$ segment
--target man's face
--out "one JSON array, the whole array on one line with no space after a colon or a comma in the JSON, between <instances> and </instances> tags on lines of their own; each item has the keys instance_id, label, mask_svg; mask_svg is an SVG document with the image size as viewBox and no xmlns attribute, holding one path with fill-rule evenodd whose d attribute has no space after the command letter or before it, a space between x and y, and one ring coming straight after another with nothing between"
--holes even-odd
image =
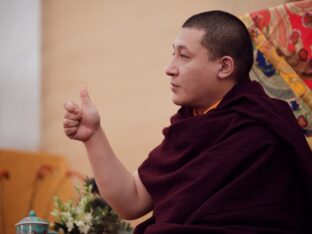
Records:
<instances>
[{"instance_id":1,"label":"man's face","mask_svg":"<svg viewBox=\"0 0 312 234\"><path fill-rule=\"evenodd\" d=\"M218 75L217 75L220 68L220 64L218 58L214 61L209 60L207 49L201 45L201 39L205 32L203 30L188 28L183 28L174 42L173 47L174 51L172 60L166 69L166 74L171 77L171 89L173 93L172 99L175 104L182 106L189 106L197 109L206 108L213 104L220 99L220 92Z\"/></svg>"}]
</instances>

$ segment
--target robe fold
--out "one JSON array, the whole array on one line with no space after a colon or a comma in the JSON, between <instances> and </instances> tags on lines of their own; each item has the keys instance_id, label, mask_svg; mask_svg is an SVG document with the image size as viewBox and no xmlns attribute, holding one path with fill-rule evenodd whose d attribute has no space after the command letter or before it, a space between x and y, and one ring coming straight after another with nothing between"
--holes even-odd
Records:
<instances>
[{"instance_id":1,"label":"robe fold","mask_svg":"<svg viewBox=\"0 0 312 234\"><path fill-rule=\"evenodd\" d=\"M237 84L228 92L216 109L211 110L205 115L193 116L191 108L183 107L172 117L170 126L163 130L164 138L160 145L155 148L139 168L139 176L154 202L153 214L151 218L136 227L134 234L213 233L311 233L311 227L312 221L310 217L312 198L312 154L304 136L288 104L282 101L268 97L258 83L248 79Z\"/></svg>"}]
</instances>

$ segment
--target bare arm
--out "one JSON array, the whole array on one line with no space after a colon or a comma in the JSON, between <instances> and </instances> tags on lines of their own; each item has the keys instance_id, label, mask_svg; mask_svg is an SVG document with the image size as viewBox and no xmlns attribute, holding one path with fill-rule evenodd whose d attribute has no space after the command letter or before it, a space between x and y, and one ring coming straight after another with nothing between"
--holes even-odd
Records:
<instances>
[{"instance_id":1,"label":"bare arm","mask_svg":"<svg viewBox=\"0 0 312 234\"><path fill-rule=\"evenodd\" d=\"M72 102L68 102L64 105L66 112L64 118L64 129L65 133L69 138L81 141L83 142L86 148L93 171L99 189L102 196L123 219L136 219L152 210L153 204L152 199L150 195L146 190L139 177L138 173L131 174L119 160L114 153L110 145L100 124L100 117L86 90L82 89L80 94L81 98L81 107Z\"/></svg>"}]
</instances>

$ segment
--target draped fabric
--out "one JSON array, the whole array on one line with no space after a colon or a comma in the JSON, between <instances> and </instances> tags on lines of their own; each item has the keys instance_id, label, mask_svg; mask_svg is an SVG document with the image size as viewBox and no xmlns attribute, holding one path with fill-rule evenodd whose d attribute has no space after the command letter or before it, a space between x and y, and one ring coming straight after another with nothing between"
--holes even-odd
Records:
<instances>
[{"instance_id":1,"label":"draped fabric","mask_svg":"<svg viewBox=\"0 0 312 234\"><path fill-rule=\"evenodd\" d=\"M223 99L217 108L204 115L193 117L191 109L183 107L171 119L171 125L163 130L164 138L161 144L152 151L149 156L139 168L140 178L152 197L154 202L153 217L138 226L134 234L205 233L308 233L307 224L312 224L312 220L308 220L307 212L311 212L312 186L312 153L287 103L277 99L271 99L265 93L258 82L246 80L238 83Z\"/></svg>"},{"instance_id":2,"label":"draped fabric","mask_svg":"<svg viewBox=\"0 0 312 234\"><path fill-rule=\"evenodd\" d=\"M251 78L260 82L269 96L281 99L289 103L298 121L306 136L312 136L312 94L311 90L312 86L312 15L312 1L298 1L243 15L241 18L248 28L252 36L254 46L255 64L252 69L251 74Z\"/></svg>"}]
</instances>

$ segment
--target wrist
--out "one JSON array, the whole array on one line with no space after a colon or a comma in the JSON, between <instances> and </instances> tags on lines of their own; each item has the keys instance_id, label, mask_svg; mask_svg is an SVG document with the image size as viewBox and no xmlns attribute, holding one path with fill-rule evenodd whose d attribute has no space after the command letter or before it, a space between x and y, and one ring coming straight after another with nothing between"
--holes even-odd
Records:
<instances>
[{"instance_id":1,"label":"wrist","mask_svg":"<svg viewBox=\"0 0 312 234\"><path fill-rule=\"evenodd\" d=\"M101 126L102 125L98 125L94 130L92 134L91 134L89 138L85 139L83 142L86 146L91 144L96 141L103 136L103 130Z\"/></svg>"}]
</instances>

